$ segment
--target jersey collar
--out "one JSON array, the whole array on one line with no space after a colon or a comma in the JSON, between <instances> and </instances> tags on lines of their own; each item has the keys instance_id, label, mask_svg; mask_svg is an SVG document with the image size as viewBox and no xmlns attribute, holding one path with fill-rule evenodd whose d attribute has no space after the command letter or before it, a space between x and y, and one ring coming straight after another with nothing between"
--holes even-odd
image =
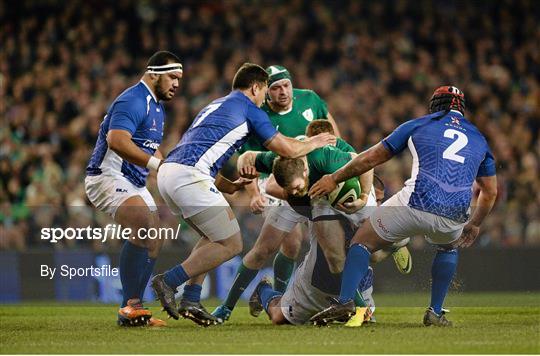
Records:
<instances>
[{"instance_id":1,"label":"jersey collar","mask_svg":"<svg viewBox=\"0 0 540 356\"><path fill-rule=\"evenodd\" d=\"M287 110L279 112L276 113L279 115L285 115L291 112L293 108L293 105L291 105L291 107Z\"/></svg>"},{"instance_id":2,"label":"jersey collar","mask_svg":"<svg viewBox=\"0 0 540 356\"><path fill-rule=\"evenodd\" d=\"M153 92L149 87L144 81L145 80L140 80L140 81L145 87L151 95L155 102L157 103L159 102Z\"/></svg>"}]
</instances>

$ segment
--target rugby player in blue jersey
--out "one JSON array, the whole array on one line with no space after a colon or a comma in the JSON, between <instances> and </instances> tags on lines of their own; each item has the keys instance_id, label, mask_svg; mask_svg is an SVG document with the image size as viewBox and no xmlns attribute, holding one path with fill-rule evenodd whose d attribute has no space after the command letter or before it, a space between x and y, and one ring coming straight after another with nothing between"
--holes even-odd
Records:
<instances>
[{"instance_id":1,"label":"rugby player in blue jersey","mask_svg":"<svg viewBox=\"0 0 540 356\"><path fill-rule=\"evenodd\" d=\"M149 170L158 170L163 157L157 149L162 142L165 111L162 102L171 100L174 96L183 73L181 61L173 54L166 51L158 51L149 59L146 70L139 83L127 89L116 98L109 108L100 128L96 144L86 171L85 187L88 198L95 207L109 215L124 228L131 228L133 237L125 242L121 250L119 267L122 286L123 300L118 313L118 324L122 326L163 325L163 321L152 317L151 312L143 307L142 298L161 246L161 240L138 239L137 231L142 228L148 228L157 224L156 204L145 185Z\"/></svg>"},{"instance_id":2,"label":"rugby player in blue jersey","mask_svg":"<svg viewBox=\"0 0 540 356\"><path fill-rule=\"evenodd\" d=\"M230 182L218 173L231 156L253 135L268 149L282 156L293 158L303 156L315 149L335 142L335 136L325 133L301 141L284 136L277 131L264 111L260 108L265 98L268 80L268 73L258 65L245 62L236 73L232 85L232 91L226 96L215 100L201 110L178 144L168 155L158 173L158 186L160 193L174 214L180 215L200 234L201 238L185 261L152 280L152 285L165 311L176 320L181 315L205 326L221 322L221 320L207 312L200 302L200 294L205 274L242 251L242 242L239 225L230 206L221 192L232 193L251 181L241 178L234 182ZM174 296L176 288L188 281L178 309Z\"/></svg>"},{"instance_id":3,"label":"rugby player in blue jersey","mask_svg":"<svg viewBox=\"0 0 540 356\"><path fill-rule=\"evenodd\" d=\"M474 242L484 219L492 209L497 195L497 184L494 159L485 138L476 127L464 117L465 96L457 87L445 86L436 89L430 101L429 115L405 122L380 143L359 155L345 166L331 175L326 175L310 189L310 196L315 197L330 193L338 183L359 175L387 161L408 147L413 157L411 178L405 183L405 187L373 212L369 219L354 235L346 260L342 278L339 302L316 314L311 320L317 324L325 324L334 320L346 319L354 314L353 298L359 283L368 271L370 255L374 252L406 237L423 234L427 241L438 246L432 266L431 302L424 315L423 325L449 326L453 324L445 317L442 306L458 262L458 247L468 247ZM475 180L480 191L473 214L469 216L473 184Z\"/></svg>"}]
</instances>

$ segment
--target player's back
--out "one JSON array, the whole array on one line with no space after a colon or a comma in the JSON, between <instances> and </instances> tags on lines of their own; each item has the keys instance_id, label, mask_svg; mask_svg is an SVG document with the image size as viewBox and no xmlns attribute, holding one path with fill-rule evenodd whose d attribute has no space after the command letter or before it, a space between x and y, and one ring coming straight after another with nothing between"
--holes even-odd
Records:
<instances>
[{"instance_id":1,"label":"player's back","mask_svg":"<svg viewBox=\"0 0 540 356\"><path fill-rule=\"evenodd\" d=\"M178 163L195 167L204 173L214 177L228 159L245 143L250 133L254 132L261 142L265 142L276 133L266 114L259 108L244 94L239 91L233 91L229 95L215 100L200 111L178 144L169 154L165 161Z\"/></svg>"},{"instance_id":2,"label":"player's back","mask_svg":"<svg viewBox=\"0 0 540 356\"><path fill-rule=\"evenodd\" d=\"M477 176L494 175L494 162L485 138L476 127L457 111L452 111L446 114L437 113L409 121L398 128L391 136L401 131L413 158L411 177L405 184L404 192L408 195L408 205L419 210L430 212L460 222L466 222L472 194L472 186ZM398 142L389 137L385 141Z\"/></svg>"}]
</instances>

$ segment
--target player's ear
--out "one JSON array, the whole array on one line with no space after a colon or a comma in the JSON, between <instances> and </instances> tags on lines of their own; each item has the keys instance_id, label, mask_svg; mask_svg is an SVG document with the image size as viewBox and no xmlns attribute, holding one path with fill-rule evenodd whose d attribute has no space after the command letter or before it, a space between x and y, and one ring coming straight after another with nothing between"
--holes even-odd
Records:
<instances>
[{"instance_id":1,"label":"player's ear","mask_svg":"<svg viewBox=\"0 0 540 356\"><path fill-rule=\"evenodd\" d=\"M251 93L255 98L261 89L262 88L260 88L258 83L254 83L251 88Z\"/></svg>"}]
</instances>

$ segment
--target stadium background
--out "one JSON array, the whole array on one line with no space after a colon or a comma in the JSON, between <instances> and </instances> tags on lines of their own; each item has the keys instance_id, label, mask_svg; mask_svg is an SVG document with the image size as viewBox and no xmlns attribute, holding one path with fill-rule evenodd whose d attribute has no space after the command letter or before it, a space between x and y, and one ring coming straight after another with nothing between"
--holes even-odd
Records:
<instances>
[{"instance_id":1,"label":"stadium background","mask_svg":"<svg viewBox=\"0 0 540 356\"><path fill-rule=\"evenodd\" d=\"M104 226L111 220L95 212L84 195L84 171L106 108L121 91L139 80L148 57L158 49L167 49L180 56L185 68L178 96L168 105L163 152L171 150L202 106L228 92L233 74L242 62L249 61L263 65L282 64L290 70L296 87L313 89L325 100L345 139L359 150L372 146L403 121L426 113L428 100L435 86L451 83L466 92L468 116L486 135L497 160L499 195L496 207L486 221L475 247L464 253L460 271L467 269L469 289L479 285L489 288L540 290L537 262L540 255L540 49L540 7L536 1L477 1L464 3L449 1L380 1L376 2L342 1L322 2L294 1L159 1L70 1L25 1L0 4L0 67L0 209L1 301L35 298L88 299L89 284L62 286L40 279L37 271L39 261L85 263L99 256L115 259L120 244L114 240L106 244L66 240L53 245L39 238L40 227ZM410 173L410 157L406 154L380 167L377 172L387 184L387 197L397 191ZM246 194L238 193L230 198L237 210L247 251L256 239L262 221L248 212ZM194 241L187 231L179 241L167 241L158 267L169 265L188 252ZM411 247L419 268L429 273L423 239L415 239ZM164 205L160 210L164 223L176 223ZM377 274L396 281L388 264ZM402 279L394 287L419 288L417 284ZM150 177L148 187L159 201L154 175ZM486 265L498 271L486 276ZM230 164L225 171L232 176L235 170Z\"/></svg>"}]
</instances>

